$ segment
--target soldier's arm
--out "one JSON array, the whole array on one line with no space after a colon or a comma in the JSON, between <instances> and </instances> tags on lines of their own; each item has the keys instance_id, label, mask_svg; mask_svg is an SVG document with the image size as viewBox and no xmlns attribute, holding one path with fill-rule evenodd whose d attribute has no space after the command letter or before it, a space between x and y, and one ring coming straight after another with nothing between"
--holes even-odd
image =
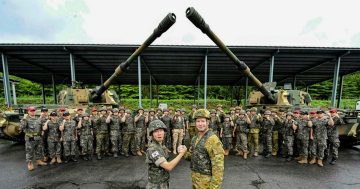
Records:
<instances>
[{"instance_id":1,"label":"soldier's arm","mask_svg":"<svg viewBox=\"0 0 360 189\"><path fill-rule=\"evenodd\" d=\"M164 160L161 164L160 162L160 166L166 170L166 171L170 171L179 163L181 159L185 154L187 150L185 146L182 146L182 147L179 152L179 153L174 159L169 162L163 157L163 158L165 161Z\"/></svg>"},{"instance_id":2,"label":"soldier's arm","mask_svg":"<svg viewBox=\"0 0 360 189\"><path fill-rule=\"evenodd\" d=\"M47 120L44 125L42 129L45 130L49 129L48 128L48 122L51 120Z\"/></svg>"},{"instance_id":3,"label":"soldier's arm","mask_svg":"<svg viewBox=\"0 0 360 189\"><path fill-rule=\"evenodd\" d=\"M331 116L329 116L328 126L329 124L329 126L333 126L334 124L334 122Z\"/></svg>"},{"instance_id":4,"label":"soldier's arm","mask_svg":"<svg viewBox=\"0 0 360 189\"><path fill-rule=\"evenodd\" d=\"M219 139L214 135L212 135L205 144L205 148L206 148L210 158L212 167L212 174L209 188L220 188L222 183L224 170L224 151L221 143Z\"/></svg>"}]
</instances>

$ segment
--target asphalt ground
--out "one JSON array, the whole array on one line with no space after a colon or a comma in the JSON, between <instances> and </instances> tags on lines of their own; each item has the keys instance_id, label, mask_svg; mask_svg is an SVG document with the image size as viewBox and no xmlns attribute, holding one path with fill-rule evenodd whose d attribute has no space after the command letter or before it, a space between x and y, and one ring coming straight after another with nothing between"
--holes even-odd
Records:
<instances>
[{"instance_id":1,"label":"asphalt ground","mask_svg":"<svg viewBox=\"0 0 360 189\"><path fill-rule=\"evenodd\" d=\"M25 161L24 145L0 140L0 189L12 188L83 188L89 189L116 188L143 188L146 186L147 178L146 166L144 157L135 156L127 158L123 157L116 158L108 157L101 160L85 161L81 160L77 163L73 162L65 164L38 167L30 173L27 169ZM222 188L228 189L235 188L315 188L353 188L360 189L360 153L359 146L352 148L340 149L339 160L336 165L331 165L327 163L321 168L316 165L300 165L294 161L286 163L285 159L278 157L265 158L261 156L255 158L251 156L248 160L244 160L239 156L232 155L225 158L225 170ZM180 164L171 173L170 184L170 188L177 188L182 189L191 188L191 183L189 162L182 160Z\"/></svg>"}]
</instances>

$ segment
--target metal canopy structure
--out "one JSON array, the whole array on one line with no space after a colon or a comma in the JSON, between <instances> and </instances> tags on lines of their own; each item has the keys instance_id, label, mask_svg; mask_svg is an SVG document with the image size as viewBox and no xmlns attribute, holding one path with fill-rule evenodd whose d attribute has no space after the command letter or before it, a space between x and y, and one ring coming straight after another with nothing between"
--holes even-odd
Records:
<instances>
[{"instance_id":1,"label":"metal canopy structure","mask_svg":"<svg viewBox=\"0 0 360 189\"><path fill-rule=\"evenodd\" d=\"M17 76L43 84L49 84L53 81L58 84L70 84L73 78L87 84L99 84L110 76L118 65L132 54L138 46L134 45L88 44L0 44L0 53L6 56L9 74ZM230 48L238 58L246 63L254 74L262 83L271 79L281 85L285 83L291 83L295 80L300 85L307 86L333 78L335 67L340 56L342 65L339 67L339 76L345 75L360 70L360 48L301 47L269 46L231 46ZM207 85L245 85L246 80L237 69L234 63L229 60L216 46L183 46L153 45L146 49L140 56L141 66L142 84L149 84L151 77L155 85L197 85L199 78L204 84L205 64L205 58L207 62ZM138 84L138 67L137 62L133 62L128 71L117 80L117 84Z\"/></svg>"}]
</instances>

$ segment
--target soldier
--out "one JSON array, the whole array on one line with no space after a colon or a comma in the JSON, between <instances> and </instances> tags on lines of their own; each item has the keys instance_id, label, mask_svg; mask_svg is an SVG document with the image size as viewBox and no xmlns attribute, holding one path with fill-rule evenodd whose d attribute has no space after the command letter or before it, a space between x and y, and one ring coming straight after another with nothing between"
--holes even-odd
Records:
<instances>
[{"instance_id":1,"label":"soldier","mask_svg":"<svg viewBox=\"0 0 360 189\"><path fill-rule=\"evenodd\" d=\"M59 122L62 123L64 119L63 113L64 114L67 110L67 109L63 107L62 107L58 109L58 114Z\"/></svg>"},{"instance_id":2,"label":"soldier","mask_svg":"<svg viewBox=\"0 0 360 189\"><path fill-rule=\"evenodd\" d=\"M149 112L147 124L149 124L154 120L158 120L159 118L155 113L155 111L152 107ZM147 137L148 146L149 146L151 141L151 137L147 131L148 130L144 130L145 134Z\"/></svg>"},{"instance_id":3,"label":"soldier","mask_svg":"<svg viewBox=\"0 0 360 189\"><path fill-rule=\"evenodd\" d=\"M106 120L106 124L110 124L110 139L112 146L113 157L117 158L118 157L119 145L121 138L119 137L120 133L120 125L119 110L116 108L115 108L111 111L113 112L109 114Z\"/></svg>"},{"instance_id":4,"label":"soldier","mask_svg":"<svg viewBox=\"0 0 360 189\"><path fill-rule=\"evenodd\" d=\"M188 127L189 131L190 138L192 138L196 135L196 131L195 120L193 116L194 112L197 110L197 106L196 105L192 105L192 109L190 113L188 114L189 128Z\"/></svg>"},{"instance_id":5,"label":"soldier","mask_svg":"<svg viewBox=\"0 0 360 189\"><path fill-rule=\"evenodd\" d=\"M75 156L77 136L76 125L75 121L71 119L69 112L65 112L63 115L64 119L59 128L59 129L61 132L61 140L63 143L64 153L65 163L66 163L70 160L77 162L77 160Z\"/></svg>"},{"instance_id":6,"label":"soldier","mask_svg":"<svg viewBox=\"0 0 360 189\"><path fill-rule=\"evenodd\" d=\"M278 124L279 128L278 133L279 133L278 137L279 135L279 150L283 158L286 158L287 154L286 140L285 129L284 123L286 119L286 115L285 110L284 108L280 108L278 112L278 118L276 120L276 124Z\"/></svg>"},{"instance_id":7,"label":"soldier","mask_svg":"<svg viewBox=\"0 0 360 189\"><path fill-rule=\"evenodd\" d=\"M185 108L182 108L180 109L181 113L182 118L183 116L185 126L184 131L183 144L186 146L190 146L190 140L191 140L188 129L189 129L189 119L187 113L186 115L186 111Z\"/></svg>"},{"instance_id":8,"label":"soldier","mask_svg":"<svg viewBox=\"0 0 360 189\"><path fill-rule=\"evenodd\" d=\"M304 111L301 112L302 118L298 120L297 129L297 138L300 139L300 143L301 149L299 149L299 153L301 158L299 162L298 160L298 163L303 164L307 164L308 162L308 153L309 141L310 137L312 137L310 132L311 132L312 123L309 118L308 115L308 113Z\"/></svg>"},{"instance_id":9,"label":"soldier","mask_svg":"<svg viewBox=\"0 0 360 189\"><path fill-rule=\"evenodd\" d=\"M83 115L84 111L83 113L83 109L82 107L78 107L76 111L76 113L73 119L76 123L76 126L79 126L78 125L78 124ZM77 148L75 149L79 149L79 154L83 155L82 152L81 147L80 140L77 140ZM76 127L77 131L77 138L80 139L80 137L81 133L79 128L78 127Z\"/></svg>"},{"instance_id":10,"label":"soldier","mask_svg":"<svg viewBox=\"0 0 360 189\"><path fill-rule=\"evenodd\" d=\"M176 149L177 149L177 145L182 145L182 141L184 136L185 128L185 124L184 119L181 115L181 113L180 109L176 109L175 115L172 120L173 130L172 129L173 139L173 154L177 154Z\"/></svg>"},{"instance_id":11,"label":"soldier","mask_svg":"<svg viewBox=\"0 0 360 189\"><path fill-rule=\"evenodd\" d=\"M178 164L183 156L187 150L185 146L179 146L178 150L179 154L172 161L168 162L169 158L169 155L164 144L165 140L165 132L168 132L167 127L162 121L158 120L153 120L149 125L148 129L149 133L152 138L150 145L146 153L146 162L148 165L148 182L146 188L151 189L155 188L158 189L169 189L169 182L170 176L169 172Z\"/></svg>"},{"instance_id":12,"label":"soldier","mask_svg":"<svg viewBox=\"0 0 360 189\"><path fill-rule=\"evenodd\" d=\"M155 117L156 116L159 120L162 116L163 112L161 108L157 108L156 111Z\"/></svg>"},{"instance_id":13,"label":"soldier","mask_svg":"<svg viewBox=\"0 0 360 189\"><path fill-rule=\"evenodd\" d=\"M231 129L233 132L236 122L237 118L238 119L240 111L239 110L237 114L236 111L237 110L233 107L231 107L230 110L230 118L233 122L234 124L232 128ZM232 143L233 149L234 151L238 151L236 147L236 134L238 133L235 133L235 136L232 137Z\"/></svg>"},{"instance_id":14,"label":"soldier","mask_svg":"<svg viewBox=\"0 0 360 189\"><path fill-rule=\"evenodd\" d=\"M136 132L134 124L134 120L131 115L131 112L128 108L125 112L124 116L121 118L121 122L124 123L124 126L122 130L124 134L123 141L123 152L125 156L125 157L129 157L129 147L133 155L136 154L135 151L135 132Z\"/></svg>"},{"instance_id":15,"label":"soldier","mask_svg":"<svg viewBox=\"0 0 360 189\"><path fill-rule=\"evenodd\" d=\"M48 161L49 155L47 139L48 132L43 130L41 134L42 136L42 143L41 145L42 149L44 158L43 160L44 162ZM41 109L41 114L38 121L39 121L42 129L44 125L47 120L49 120L48 111L48 109L44 107L42 108Z\"/></svg>"},{"instance_id":16,"label":"soldier","mask_svg":"<svg viewBox=\"0 0 360 189\"><path fill-rule=\"evenodd\" d=\"M224 107L220 104L218 104L216 110L216 114L219 118L220 120L220 122L221 124L224 120L225 113L222 108Z\"/></svg>"},{"instance_id":17,"label":"soldier","mask_svg":"<svg viewBox=\"0 0 360 189\"><path fill-rule=\"evenodd\" d=\"M270 110L266 110L264 113L264 116L261 125L263 129L265 138L264 152L265 157L268 158L271 156L272 150L272 134L273 128L275 124L275 122L273 118L271 116L271 112Z\"/></svg>"},{"instance_id":18,"label":"soldier","mask_svg":"<svg viewBox=\"0 0 360 189\"><path fill-rule=\"evenodd\" d=\"M163 112L163 114L161 118L161 121L166 125L167 129L167 130L164 143L167 148L167 150L171 149L172 145L171 140L171 134L170 130L172 129L171 124L172 118L170 117L168 109L164 109Z\"/></svg>"},{"instance_id":19,"label":"soldier","mask_svg":"<svg viewBox=\"0 0 360 189\"><path fill-rule=\"evenodd\" d=\"M236 106L235 109L235 114L238 115L239 115L242 109L240 106Z\"/></svg>"},{"instance_id":20,"label":"soldier","mask_svg":"<svg viewBox=\"0 0 360 189\"><path fill-rule=\"evenodd\" d=\"M328 126L327 130L328 138L328 143L329 141L328 148L328 152L329 156L331 152L332 158L330 164L333 165L335 164L338 158L338 149L340 146L339 136L338 127L342 125L343 124L345 124L343 120L338 114L336 109L335 108L330 110L330 115L332 118L334 122L334 125L332 126Z\"/></svg>"},{"instance_id":21,"label":"soldier","mask_svg":"<svg viewBox=\"0 0 360 189\"><path fill-rule=\"evenodd\" d=\"M98 119L99 119L98 111L97 111L96 107L93 107L91 110L90 121L92 122L93 128L93 148L97 146L96 139L97 132L97 128L96 124ZM93 151L95 152L94 149Z\"/></svg>"},{"instance_id":22,"label":"soldier","mask_svg":"<svg viewBox=\"0 0 360 189\"><path fill-rule=\"evenodd\" d=\"M287 159L285 160L289 161L293 160L293 150L295 135L295 131L297 126L297 122L295 121L293 117L293 113L289 112L286 115L286 119L284 123L284 129L285 141L287 149Z\"/></svg>"},{"instance_id":23,"label":"soldier","mask_svg":"<svg viewBox=\"0 0 360 189\"><path fill-rule=\"evenodd\" d=\"M20 125L20 130L24 132L25 134L25 143L26 159L28 170L31 171L34 169L33 165L32 160L35 155L36 164L39 166L47 165L47 163L43 162L42 159L43 151L42 153L41 140L41 133L42 129L40 124L35 116L35 111L36 111L35 107L30 106L27 110L28 110L28 115L21 120Z\"/></svg>"},{"instance_id":24,"label":"soldier","mask_svg":"<svg viewBox=\"0 0 360 189\"><path fill-rule=\"evenodd\" d=\"M145 145L145 137L146 125L148 121L148 117L145 117L144 114L144 109L141 107L140 106L137 110L137 115L135 115L135 121L136 133L135 138L136 148L137 152L135 153L139 156L142 156L142 152L145 153L144 151Z\"/></svg>"},{"instance_id":25,"label":"soldier","mask_svg":"<svg viewBox=\"0 0 360 189\"><path fill-rule=\"evenodd\" d=\"M58 120L57 113L55 112L51 112L50 115L50 119L46 121L42 129L48 133L47 138L48 148L49 156L51 159L51 160L50 164L54 164L56 161L58 164L62 163L61 158L61 149L60 136L60 132L59 128L60 124Z\"/></svg>"},{"instance_id":26,"label":"soldier","mask_svg":"<svg viewBox=\"0 0 360 189\"><path fill-rule=\"evenodd\" d=\"M271 113L271 117L274 119L275 123L275 124L272 131L272 153L271 151L272 156L277 156L277 154L279 150L279 132L282 126L283 121L281 119L277 114L277 112L276 110L272 110Z\"/></svg>"},{"instance_id":27,"label":"soldier","mask_svg":"<svg viewBox=\"0 0 360 189\"><path fill-rule=\"evenodd\" d=\"M119 119L120 123L118 124L120 124L119 135L119 150L121 155L124 155L124 152L122 151L123 147L122 148L123 144L123 134L124 136L123 131L124 124L125 123L121 122L121 118L123 118L125 114L125 110L124 107L120 107L119 112Z\"/></svg>"},{"instance_id":28,"label":"soldier","mask_svg":"<svg viewBox=\"0 0 360 189\"><path fill-rule=\"evenodd\" d=\"M107 114L106 108L101 108L100 111L100 115L96 122L96 133L97 131L96 138L96 149L97 159L100 160L102 159L101 155L102 151L103 153L107 152L107 148L108 148L106 140L106 136L108 133L108 126L106 122Z\"/></svg>"},{"instance_id":29,"label":"soldier","mask_svg":"<svg viewBox=\"0 0 360 189\"><path fill-rule=\"evenodd\" d=\"M209 127L211 131L219 137L219 132L221 123L222 123L220 118L217 114L216 110L210 110L210 123Z\"/></svg>"},{"instance_id":30,"label":"soldier","mask_svg":"<svg viewBox=\"0 0 360 189\"><path fill-rule=\"evenodd\" d=\"M262 120L260 115L257 115L257 109L258 108L254 107L250 109L250 113L249 117L251 122L250 127L249 126L250 130L248 136L248 141L250 152L254 147L254 156L257 157L259 152L259 140L260 124Z\"/></svg>"},{"instance_id":31,"label":"soldier","mask_svg":"<svg viewBox=\"0 0 360 189\"><path fill-rule=\"evenodd\" d=\"M323 167L323 163L322 161L324 157L324 152L326 148L327 144L326 145L327 135L327 127L332 127L334 124L334 122L331 116L329 114L328 118L324 116L324 111L322 110L318 110L317 113L317 118L313 120L314 133L315 137L315 142L316 142L314 147L317 149L313 151L316 151L317 163L320 167ZM314 160L313 158L312 161Z\"/></svg>"},{"instance_id":32,"label":"soldier","mask_svg":"<svg viewBox=\"0 0 360 189\"><path fill-rule=\"evenodd\" d=\"M316 143L314 133L314 129L313 126L310 130L310 134L309 149L309 153L311 161L310 160L309 164L313 164L316 163L316 145L315 147ZM314 110L311 110L310 113L309 118L312 123L313 123L317 116L315 108Z\"/></svg>"},{"instance_id":33,"label":"soldier","mask_svg":"<svg viewBox=\"0 0 360 189\"><path fill-rule=\"evenodd\" d=\"M222 138L224 150L224 154L225 156L229 155L230 148L231 150L232 148L232 134L233 129L232 129L234 124L230 117L230 115L225 115L224 118L224 123L223 121L222 126L220 131L220 135Z\"/></svg>"},{"instance_id":34,"label":"soldier","mask_svg":"<svg viewBox=\"0 0 360 189\"><path fill-rule=\"evenodd\" d=\"M248 141L247 139L247 135L249 132L249 126L251 123L249 117L244 110L243 110L239 112L239 116L235 123L236 123L233 131L233 135L234 137L236 133L236 148L238 151L239 152L235 155L243 155L243 159L247 159L247 154L249 153L247 145Z\"/></svg>"},{"instance_id":35,"label":"soldier","mask_svg":"<svg viewBox=\"0 0 360 189\"><path fill-rule=\"evenodd\" d=\"M80 142L83 158L85 161L92 160L93 146L93 139L94 141L93 134L93 125L88 113L83 113L82 115L82 119L80 116L78 119L79 121L77 127L80 131Z\"/></svg>"},{"instance_id":36,"label":"soldier","mask_svg":"<svg viewBox=\"0 0 360 189\"><path fill-rule=\"evenodd\" d=\"M205 189L209 188L214 189L220 188L222 183L223 178L224 166L224 151L222 147L222 144L218 137L209 129L209 123L210 115L209 111L204 109L200 109L194 112L194 117L196 121L196 127L198 131L198 135L192 138L190 150L185 154L185 159L191 159L191 165L190 163L191 170L192 184L193 188L200 189Z\"/></svg>"}]
</instances>

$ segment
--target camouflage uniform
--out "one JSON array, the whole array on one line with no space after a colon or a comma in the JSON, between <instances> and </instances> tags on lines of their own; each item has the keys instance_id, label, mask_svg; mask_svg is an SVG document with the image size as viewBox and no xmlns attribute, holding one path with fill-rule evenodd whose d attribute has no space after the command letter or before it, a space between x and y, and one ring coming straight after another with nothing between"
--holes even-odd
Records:
<instances>
[{"instance_id":1,"label":"camouflage uniform","mask_svg":"<svg viewBox=\"0 0 360 189\"><path fill-rule=\"evenodd\" d=\"M108 132L108 126L106 122L106 116L102 116L97 119L96 126L96 133L97 131L96 138L96 154L101 155L101 152L106 153L104 152L108 152L108 142L106 141L108 137L107 138Z\"/></svg>"},{"instance_id":2,"label":"camouflage uniform","mask_svg":"<svg viewBox=\"0 0 360 189\"><path fill-rule=\"evenodd\" d=\"M328 154L331 153L333 159L338 159L338 149L340 146L339 134L338 127L342 124L344 124L344 122L342 118L335 116L334 118L333 116L334 125L332 126L328 126L327 128L328 142L328 150L327 148Z\"/></svg>"},{"instance_id":3,"label":"camouflage uniform","mask_svg":"<svg viewBox=\"0 0 360 189\"><path fill-rule=\"evenodd\" d=\"M219 118L216 114L214 117L210 117L210 122L209 127L211 131L219 137L219 132L221 124L220 117Z\"/></svg>"},{"instance_id":4,"label":"camouflage uniform","mask_svg":"<svg viewBox=\"0 0 360 189\"><path fill-rule=\"evenodd\" d=\"M189 132L190 138L193 138L196 134L197 130L195 125L194 112L195 111L191 111L188 115L189 127Z\"/></svg>"},{"instance_id":5,"label":"camouflage uniform","mask_svg":"<svg viewBox=\"0 0 360 189\"><path fill-rule=\"evenodd\" d=\"M225 150L228 150L232 148L232 129L231 122L226 122L226 121L222 123L222 132L223 146Z\"/></svg>"},{"instance_id":6,"label":"camouflage uniform","mask_svg":"<svg viewBox=\"0 0 360 189\"><path fill-rule=\"evenodd\" d=\"M172 128L173 140L173 150L174 152L177 148L177 145L182 145L182 141L184 136L184 119L181 115L179 116L174 116L172 120L173 130Z\"/></svg>"},{"instance_id":7,"label":"camouflage uniform","mask_svg":"<svg viewBox=\"0 0 360 189\"><path fill-rule=\"evenodd\" d=\"M133 154L135 154L135 131L134 120L130 115L129 117L125 119L125 121L124 126L122 130L124 134L123 141L123 151L125 154L125 156L128 156L129 151L129 147L130 149Z\"/></svg>"},{"instance_id":8,"label":"camouflage uniform","mask_svg":"<svg viewBox=\"0 0 360 189\"><path fill-rule=\"evenodd\" d=\"M248 136L248 142L249 148L251 151L254 146L254 152L257 154L259 151L259 139L260 125L261 119L259 115L250 116L250 119L251 123L249 127L250 129Z\"/></svg>"},{"instance_id":9,"label":"camouflage uniform","mask_svg":"<svg viewBox=\"0 0 360 189\"><path fill-rule=\"evenodd\" d=\"M64 125L64 129L62 133L62 137L64 152L64 156L67 157L71 155L71 156L75 156L76 148L76 124L74 120L68 120L70 121L65 121Z\"/></svg>"},{"instance_id":10,"label":"camouflage uniform","mask_svg":"<svg viewBox=\"0 0 360 189\"><path fill-rule=\"evenodd\" d=\"M43 153L41 133L42 130L41 125L36 117L27 116L27 117L22 119L20 123L20 127L21 129L25 134L25 146L26 158L26 162L31 162L34 156L35 156L36 161L42 159L43 155Z\"/></svg>"},{"instance_id":11,"label":"camouflage uniform","mask_svg":"<svg viewBox=\"0 0 360 189\"><path fill-rule=\"evenodd\" d=\"M171 134L170 129L172 129L171 125L171 121L172 119L168 114L167 116L163 116L161 119L161 120L167 127L167 131L169 132L166 132L165 137L165 146L169 149L171 149L172 145L171 140Z\"/></svg>"},{"instance_id":12,"label":"camouflage uniform","mask_svg":"<svg viewBox=\"0 0 360 189\"><path fill-rule=\"evenodd\" d=\"M293 120L285 120L284 125L284 130L285 142L287 149L287 155L289 156L293 156L293 149L294 145L295 133L294 129L292 127L293 124L297 125L297 122Z\"/></svg>"},{"instance_id":13,"label":"camouflage uniform","mask_svg":"<svg viewBox=\"0 0 360 189\"><path fill-rule=\"evenodd\" d=\"M146 188L151 189L168 189L169 187L169 181L170 175L168 171L167 171L159 165L162 163L168 161L169 157L166 147L156 141L152 141L146 153L146 164L148 164L148 182Z\"/></svg>"},{"instance_id":14,"label":"camouflage uniform","mask_svg":"<svg viewBox=\"0 0 360 189\"><path fill-rule=\"evenodd\" d=\"M93 134L93 127L92 123L90 119L86 121L86 120L83 119L81 122L81 128L79 129L81 134L80 135L80 143L83 156L84 155L91 155L93 152L93 139L94 141Z\"/></svg>"},{"instance_id":15,"label":"camouflage uniform","mask_svg":"<svg viewBox=\"0 0 360 189\"><path fill-rule=\"evenodd\" d=\"M61 153L60 133L60 132L59 128L60 124L57 120L56 122L49 121L47 124L48 127L47 132L48 130L47 140L49 153L49 157L52 158L56 157L60 157Z\"/></svg>"},{"instance_id":16,"label":"camouflage uniform","mask_svg":"<svg viewBox=\"0 0 360 189\"><path fill-rule=\"evenodd\" d=\"M98 118L99 120L99 116L98 114L94 115L92 115L94 114L90 115L90 119L92 123L93 127L93 139L94 139L93 142L93 148L97 146L97 145L96 141L97 129L97 124L96 126L97 122Z\"/></svg>"},{"instance_id":17,"label":"camouflage uniform","mask_svg":"<svg viewBox=\"0 0 360 189\"><path fill-rule=\"evenodd\" d=\"M262 128L265 138L264 152L268 154L272 153L272 131L275 124L275 122L271 117L268 119L263 119L262 123L261 124Z\"/></svg>"},{"instance_id":18,"label":"camouflage uniform","mask_svg":"<svg viewBox=\"0 0 360 189\"><path fill-rule=\"evenodd\" d=\"M297 137L300 141L300 145L299 154L305 158L306 160L308 157L308 149L309 145L310 133L311 127L308 126L308 124L309 120L308 120L300 119L302 120L298 120L297 125Z\"/></svg>"},{"instance_id":19,"label":"camouflage uniform","mask_svg":"<svg viewBox=\"0 0 360 189\"><path fill-rule=\"evenodd\" d=\"M247 135L249 132L249 126L247 122L245 116L243 119L239 118L236 121L235 128L236 126L236 149L239 150L240 150L245 153L248 153L248 149L247 144L248 144Z\"/></svg>"},{"instance_id":20,"label":"camouflage uniform","mask_svg":"<svg viewBox=\"0 0 360 189\"><path fill-rule=\"evenodd\" d=\"M111 119L110 120L110 140L112 145L112 149L111 151L115 154L117 154L121 146L121 143L122 139L120 133L120 119L118 115L112 115Z\"/></svg>"},{"instance_id":21,"label":"camouflage uniform","mask_svg":"<svg viewBox=\"0 0 360 189\"><path fill-rule=\"evenodd\" d=\"M135 122L136 130L135 140L136 148L137 151L144 150L145 146L145 135L146 137L145 128L146 128L145 121L145 116L143 115L141 115L139 119Z\"/></svg>"},{"instance_id":22,"label":"camouflage uniform","mask_svg":"<svg viewBox=\"0 0 360 189\"><path fill-rule=\"evenodd\" d=\"M275 124L273 128L272 135L272 154L275 155L278 153L279 150L279 132L280 134L281 135L281 131L280 131L282 127L283 122L282 118L278 117L276 117L274 118ZM281 137L280 135L280 139Z\"/></svg>"},{"instance_id":23,"label":"camouflage uniform","mask_svg":"<svg viewBox=\"0 0 360 189\"><path fill-rule=\"evenodd\" d=\"M322 118L324 119L315 119L313 120L313 124L315 139L315 145L312 147L316 149L312 149L315 153L316 151L316 157L320 160L322 160L324 157L324 152L326 148L327 144L327 133L328 121L330 121L326 118Z\"/></svg>"},{"instance_id":24,"label":"camouflage uniform","mask_svg":"<svg viewBox=\"0 0 360 189\"><path fill-rule=\"evenodd\" d=\"M204 189L208 188L215 189L220 188L222 183L223 178L224 166L224 151L222 147L222 144L218 137L209 129L202 137L196 136L192 139L191 146L189 150L185 156L186 159L191 159L191 165L190 163L192 182L193 188L200 189Z\"/></svg>"},{"instance_id":25,"label":"camouflage uniform","mask_svg":"<svg viewBox=\"0 0 360 189\"><path fill-rule=\"evenodd\" d=\"M149 115L148 119L148 123L149 125L152 121L160 119L155 115ZM146 129L146 133L145 133L147 137L148 147L150 145L152 138L147 130ZM151 109L150 112L152 111Z\"/></svg>"},{"instance_id":26,"label":"camouflage uniform","mask_svg":"<svg viewBox=\"0 0 360 189\"><path fill-rule=\"evenodd\" d=\"M49 156L48 143L47 141L48 131L42 131L42 136L41 147L43 151L43 155L44 157L48 157ZM45 116L41 115L38 120L39 123L41 127L42 128L47 120L48 120L48 116Z\"/></svg>"}]
</instances>

